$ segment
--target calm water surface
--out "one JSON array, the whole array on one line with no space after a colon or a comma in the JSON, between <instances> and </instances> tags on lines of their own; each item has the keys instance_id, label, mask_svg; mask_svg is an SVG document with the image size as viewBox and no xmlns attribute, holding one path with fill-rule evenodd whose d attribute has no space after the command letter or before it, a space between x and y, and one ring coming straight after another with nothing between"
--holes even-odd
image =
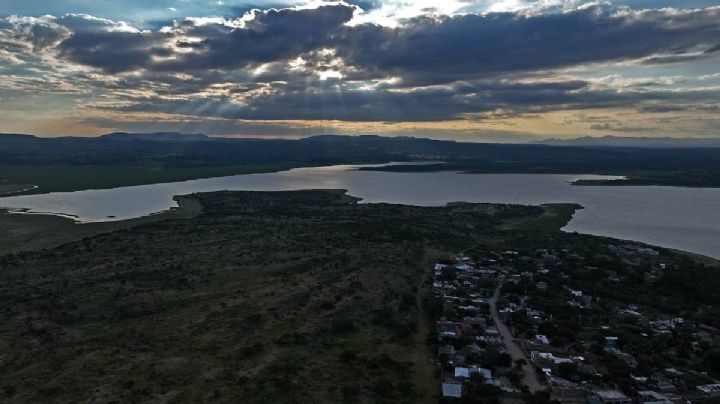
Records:
<instances>
[{"instance_id":1,"label":"calm water surface","mask_svg":"<svg viewBox=\"0 0 720 404\"><path fill-rule=\"evenodd\" d=\"M533 204L568 202L581 204L586 208L578 213L564 230L634 240L720 258L720 189L702 188L611 186L572 186L569 182L578 179L609 178L600 176L581 175L509 174L465 174L450 172L418 173L397 173L354 170L352 165L315 168L303 168L277 173L255 174L111 189L0 198L0 206L27 210L33 213L49 213L73 216L82 221L120 220L156 213L176 206L172 196L194 193L227 190L272 191L310 189L348 189L350 194L362 198L364 203L380 202L434 206L456 201L491 203Z\"/></svg>"}]
</instances>

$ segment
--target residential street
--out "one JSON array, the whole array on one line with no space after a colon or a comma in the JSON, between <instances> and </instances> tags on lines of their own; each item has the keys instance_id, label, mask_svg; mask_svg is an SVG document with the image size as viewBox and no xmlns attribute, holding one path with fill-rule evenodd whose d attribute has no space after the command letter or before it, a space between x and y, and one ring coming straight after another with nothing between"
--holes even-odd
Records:
<instances>
[{"instance_id":1,"label":"residential street","mask_svg":"<svg viewBox=\"0 0 720 404\"><path fill-rule=\"evenodd\" d=\"M491 314L503 341L514 362L523 358L527 363L522 367L523 375L522 380L532 393L546 389L546 387L541 381L534 369L530 364L530 360L526 355L518 343L514 341L513 336L509 328L499 318L496 305L502 284L500 284L489 301Z\"/></svg>"}]
</instances>

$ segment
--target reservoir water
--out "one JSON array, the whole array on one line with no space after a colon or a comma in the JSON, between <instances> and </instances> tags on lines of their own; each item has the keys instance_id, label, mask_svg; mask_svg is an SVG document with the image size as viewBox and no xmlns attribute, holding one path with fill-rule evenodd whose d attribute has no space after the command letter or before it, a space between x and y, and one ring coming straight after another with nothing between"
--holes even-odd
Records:
<instances>
[{"instance_id":1,"label":"reservoir water","mask_svg":"<svg viewBox=\"0 0 720 404\"><path fill-rule=\"evenodd\" d=\"M435 206L457 201L485 203L537 204L565 202L577 203L583 206L564 230L638 241L720 258L720 189L647 186L571 186L573 180L611 177L587 175L507 174L467 174L451 172L403 173L355 170L355 166L332 166L328 167L293 169L285 172L243 175L111 189L34 195L0 198L0 207L26 210L30 213L49 213L71 216L80 221L99 221L128 219L164 211L176 205L172 198L177 195L224 190L270 191L312 189L347 189L350 195L362 198L365 203L381 202L429 206Z\"/></svg>"}]
</instances>

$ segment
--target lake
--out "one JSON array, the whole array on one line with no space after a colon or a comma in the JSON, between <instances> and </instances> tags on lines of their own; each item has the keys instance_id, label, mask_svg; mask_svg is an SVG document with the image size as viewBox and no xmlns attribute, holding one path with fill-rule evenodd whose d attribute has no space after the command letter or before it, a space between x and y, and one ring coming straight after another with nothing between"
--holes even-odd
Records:
<instances>
[{"instance_id":1,"label":"lake","mask_svg":"<svg viewBox=\"0 0 720 404\"><path fill-rule=\"evenodd\" d=\"M0 206L15 209L25 209L31 213L49 213L70 216L80 221L122 220L156 213L176 206L172 196L194 193L227 190L271 191L309 189L347 189L351 195L362 198L365 203L381 202L429 206L436 206L457 201L512 204L577 203L583 206L564 230L638 241L720 258L720 189L647 186L572 186L571 181L579 179L600 179L613 177L586 175L512 174L467 174L451 172L401 173L356 170L356 166L340 166L304 168L275 173L254 174L110 189L0 198Z\"/></svg>"}]
</instances>

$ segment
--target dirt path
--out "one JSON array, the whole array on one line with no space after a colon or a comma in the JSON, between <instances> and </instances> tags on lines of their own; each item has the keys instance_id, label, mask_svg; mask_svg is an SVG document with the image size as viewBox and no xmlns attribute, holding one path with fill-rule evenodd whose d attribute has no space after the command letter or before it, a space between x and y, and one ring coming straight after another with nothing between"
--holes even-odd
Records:
<instances>
[{"instance_id":1,"label":"dirt path","mask_svg":"<svg viewBox=\"0 0 720 404\"><path fill-rule=\"evenodd\" d=\"M533 393L547 389L539 378L534 368L530 365L530 361L518 343L514 339L509 327L499 319L499 317L496 305L500 293L501 283L495 291L489 302L492 317L496 324L497 328L506 347L514 362L522 358L527 362L522 368L522 382L529 387L529 391Z\"/></svg>"},{"instance_id":2,"label":"dirt path","mask_svg":"<svg viewBox=\"0 0 720 404\"><path fill-rule=\"evenodd\" d=\"M436 254L426 248L424 250L419 270L419 278L415 286L417 289L415 296L417 325L416 332L411 341L407 341L414 346L414 354L412 359L414 371L413 379L416 389L417 387L415 402L422 403L437 403L440 397L440 383L435 374L435 369L436 365L434 352L430 349L427 343L431 328L431 324L428 318L423 305L423 301L425 296L430 293L429 287L426 282L430 265L436 261L432 259Z\"/></svg>"}]
</instances>

